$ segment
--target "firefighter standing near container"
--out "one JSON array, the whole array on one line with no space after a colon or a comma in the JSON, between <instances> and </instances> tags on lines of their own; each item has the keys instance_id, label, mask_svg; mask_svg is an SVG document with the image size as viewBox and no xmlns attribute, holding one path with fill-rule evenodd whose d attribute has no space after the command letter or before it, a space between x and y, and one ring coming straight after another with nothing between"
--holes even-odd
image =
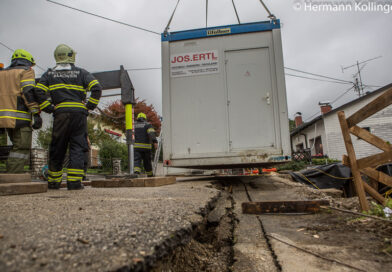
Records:
<instances>
[{"instance_id":1,"label":"firefighter standing near container","mask_svg":"<svg viewBox=\"0 0 392 272\"><path fill-rule=\"evenodd\" d=\"M24 173L24 165L28 164L30 154L32 139L32 129L38 129L42 127L42 120L39 114L38 104L35 101L34 93L35 81L35 74L32 68L35 64L35 60L31 54L25 50L21 49L17 49L13 53L10 66L4 69L0 69L0 128L6 131L13 145L13 147L8 157L7 164L7 173ZM33 126L30 125L33 118Z\"/></svg>"},{"instance_id":2,"label":"firefighter standing near container","mask_svg":"<svg viewBox=\"0 0 392 272\"><path fill-rule=\"evenodd\" d=\"M84 175L85 153L88 149L88 145L86 136L88 111L95 109L98 104L102 92L102 88L98 81L87 71L74 65L76 52L70 47L61 43L55 50L54 55L56 62L56 66L45 73L41 78L35 89L38 101L42 110L53 107L51 103L54 105L54 117L52 139L49 150L48 188L53 189L59 189L62 180L63 170L63 161L69 145L69 165L67 169L67 186L68 190L74 190L83 189L82 180ZM45 93L50 93L51 101L45 100ZM86 91L91 91L91 95L86 103Z\"/></svg>"},{"instance_id":3,"label":"firefighter standing near container","mask_svg":"<svg viewBox=\"0 0 392 272\"><path fill-rule=\"evenodd\" d=\"M147 122L146 114L142 113L137 114L137 119L134 126L135 132L135 142L134 146L135 154L134 170L136 174L140 174L142 169L142 161L146 173L149 177L153 176L151 160L151 156L152 142L156 150L157 146L157 141L154 129L151 124Z\"/></svg>"}]
</instances>

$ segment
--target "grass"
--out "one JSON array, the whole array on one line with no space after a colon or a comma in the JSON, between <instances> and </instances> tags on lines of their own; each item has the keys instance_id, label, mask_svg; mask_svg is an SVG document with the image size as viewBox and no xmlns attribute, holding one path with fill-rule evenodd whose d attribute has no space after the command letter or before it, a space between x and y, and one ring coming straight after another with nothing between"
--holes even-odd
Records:
<instances>
[{"instance_id":1,"label":"grass","mask_svg":"<svg viewBox=\"0 0 392 272\"><path fill-rule=\"evenodd\" d=\"M377 216L382 217L387 219L392 220L392 217L387 217L384 212L384 208L387 207L391 209L392 209L392 199L389 198L387 201L385 206L384 206L373 201L371 203L371 207L369 211L367 212L362 212L365 214Z\"/></svg>"}]
</instances>

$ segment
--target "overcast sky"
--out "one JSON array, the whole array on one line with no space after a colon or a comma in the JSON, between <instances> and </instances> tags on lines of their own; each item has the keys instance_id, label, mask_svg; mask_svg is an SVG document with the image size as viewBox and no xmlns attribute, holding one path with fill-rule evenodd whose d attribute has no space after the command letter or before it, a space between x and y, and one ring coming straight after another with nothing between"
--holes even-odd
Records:
<instances>
[{"instance_id":1,"label":"overcast sky","mask_svg":"<svg viewBox=\"0 0 392 272\"><path fill-rule=\"evenodd\" d=\"M63 43L70 45L77 51L77 65L92 72L118 69L122 63L127 69L138 68L161 68L160 36L152 33L145 32L85 14L42 0L0 0L0 41L13 49L22 48L32 53L38 65L46 69L55 65L53 51L58 44ZM303 1L279 0L264 0L272 12L283 23L282 35L285 66L341 79L352 81L355 70L349 69L342 73L341 66L346 66L378 56L383 57L367 64L362 71L363 82L369 85L382 86L392 82L392 12L354 10L328 11L314 11L304 10ZM56 0L57 2L161 33L165 27L178 0ZM332 101L352 86L286 76L289 113L290 119L298 111L303 112L304 120L319 112L318 101ZM129 71L136 90L136 96L148 100L161 114L161 70ZM205 0L181 0L171 26L170 31L191 29L205 27ZM230 0L209 0L208 27L238 23ZM235 0L241 23L261 21L268 20L267 15L258 0ZM11 51L0 45L0 61L8 65L10 61ZM336 107L355 98L356 94L352 90L332 105ZM41 75L43 71L35 67L37 75ZM103 99L103 104L108 103L110 99Z\"/></svg>"}]
</instances>

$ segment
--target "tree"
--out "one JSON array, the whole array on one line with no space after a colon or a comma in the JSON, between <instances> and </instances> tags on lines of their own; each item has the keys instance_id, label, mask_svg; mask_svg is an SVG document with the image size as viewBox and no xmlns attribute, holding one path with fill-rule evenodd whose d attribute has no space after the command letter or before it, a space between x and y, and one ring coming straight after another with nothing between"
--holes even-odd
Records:
<instances>
[{"instance_id":1,"label":"tree","mask_svg":"<svg viewBox=\"0 0 392 272\"><path fill-rule=\"evenodd\" d=\"M289 128L290 132L294 130L296 128L295 121L291 119L289 119Z\"/></svg>"},{"instance_id":2,"label":"tree","mask_svg":"<svg viewBox=\"0 0 392 272\"><path fill-rule=\"evenodd\" d=\"M47 150L49 149L50 141L51 143L52 133L52 126L50 126L45 129L42 129L38 131L37 142L39 147L40 147Z\"/></svg>"},{"instance_id":3,"label":"tree","mask_svg":"<svg viewBox=\"0 0 392 272\"><path fill-rule=\"evenodd\" d=\"M111 104L106 107L103 111L104 114L101 114L101 120L106 124L113 127L121 130L125 133L125 108L121 101L117 100ZM158 114L152 104L148 105L145 100L141 100L137 97L136 102L134 109L134 119L141 112L145 113L147 117L147 121L151 123L158 135L160 131L161 127L161 122Z\"/></svg>"}]
</instances>

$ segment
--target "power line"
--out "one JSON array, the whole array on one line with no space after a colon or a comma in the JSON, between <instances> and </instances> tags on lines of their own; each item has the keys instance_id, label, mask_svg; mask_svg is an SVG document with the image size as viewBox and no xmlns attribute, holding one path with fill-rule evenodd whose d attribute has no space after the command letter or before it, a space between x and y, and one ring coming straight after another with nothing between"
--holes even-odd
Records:
<instances>
[{"instance_id":1,"label":"power line","mask_svg":"<svg viewBox=\"0 0 392 272\"><path fill-rule=\"evenodd\" d=\"M69 6L57 2L50 0L46 0L49 2L58 5L74 10L87 14L93 16L103 19L120 24L133 28L147 32L155 34L160 35L160 33L140 27L126 23L119 21L106 17L93 13L89 12L79 9Z\"/></svg>"},{"instance_id":2,"label":"power line","mask_svg":"<svg viewBox=\"0 0 392 272\"><path fill-rule=\"evenodd\" d=\"M317 81L328 82L340 84L353 84L351 83L338 81L326 80L320 79L307 77L303 76L297 75L286 73L285 74L285 75L301 78L313 80Z\"/></svg>"},{"instance_id":3,"label":"power line","mask_svg":"<svg viewBox=\"0 0 392 272\"><path fill-rule=\"evenodd\" d=\"M352 84L353 82L345 80L335 78L331 77L318 74L308 72L297 69L286 67L284 67L285 69L298 72L311 75L320 77L342 82L350 83Z\"/></svg>"},{"instance_id":4,"label":"power line","mask_svg":"<svg viewBox=\"0 0 392 272\"><path fill-rule=\"evenodd\" d=\"M4 46L6 48L12 52L16 51L5 44L1 42L0 41L0 45ZM35 64L37 67L38 68L45 72L47 70L43 68L37 64Z\"/></svg>"},{"instance_id":5,"label":"power line","mask_svg":"<svg viewBox=\"0 0 392 272\"><path fill-rule=\"evenodd\" d=\"M14 52L14 50L6 45L4 43L0 42L1 45L8 49L12 52Z\"/></svg>"},{"instance_id":6,"label":"power line","mask_svg":"<svg viewBox=\"0 0 392 272\"><path fill-rule=\"evenodd\" d=\"M344 91L344 93L335 98L331 103L332 104L333 104L343 97L346 94L355 87L353 86L348 89ZM311 119L315 116L321 112L319 111L317 111L317 112L313 114L309 117L306 119L304 120L306 121Z\"/></svg>"},{"instance_id":7,"label":"power line","mask_svg":"<svg viewBox=\"0 0 392 272\"><path fill-rule=\"evenodd\" d=\"M350 91L355 87L353 85L352 87L348 89L342 94L336 98L331 102L331 104L335 103L337 101Z\"/></svg>"}]
</instances>

